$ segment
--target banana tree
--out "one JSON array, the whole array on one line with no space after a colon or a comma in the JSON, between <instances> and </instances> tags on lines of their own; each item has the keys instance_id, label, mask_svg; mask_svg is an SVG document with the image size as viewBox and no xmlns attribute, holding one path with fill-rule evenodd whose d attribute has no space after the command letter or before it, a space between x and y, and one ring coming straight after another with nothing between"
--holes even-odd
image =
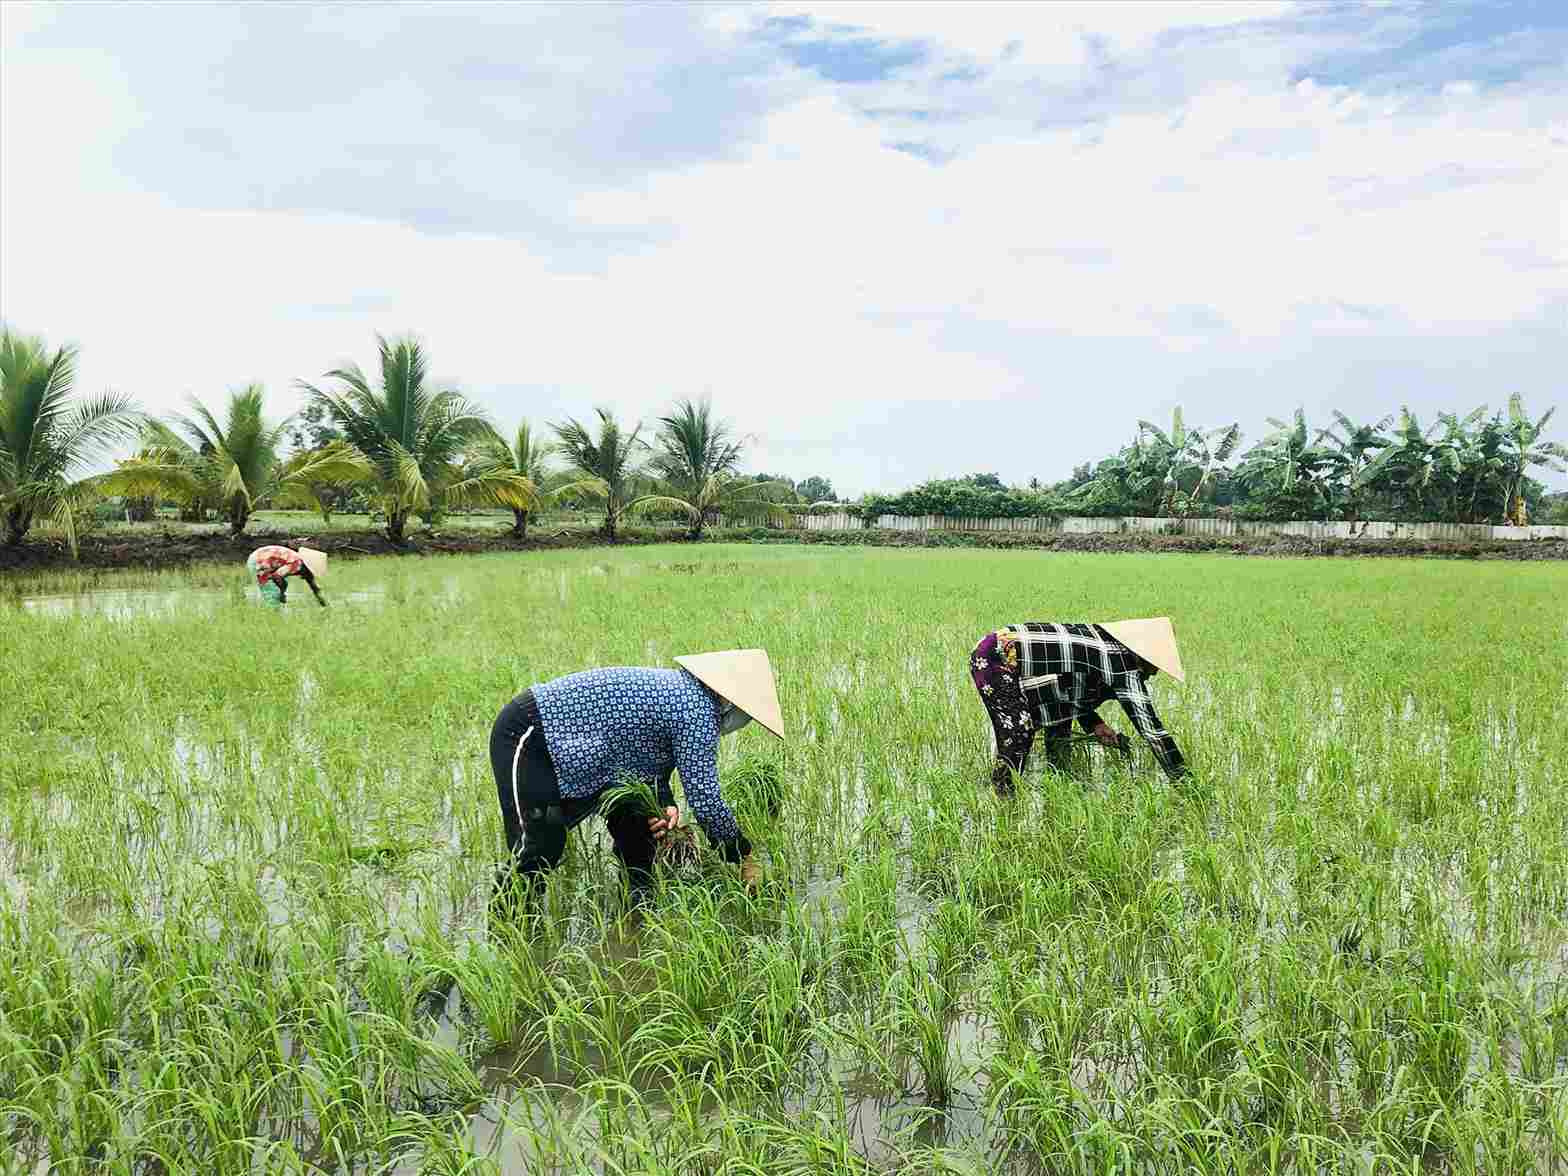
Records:
<instances>
[{"instance_id":1,"label":"banana tree","mask_svg":"<svg viewBox=\"0 0 1568 1176\"><path fill-rule=\"evenodd\" d=\"M1290 423L1272 417L1266 418L1274 430L1247 452L1240 471L1243 480L1289 498L1297 494L1305 494L1307 502L1321 502L1326 517L1331 514L1337 487L1334 474L1338 464L1335 454L1311 443L1304 411L1298 406Z\"/></svg>"},{"instance_id":2,"label":"banana tree","mask_svg":"<svg viewBox=\"0 0 1568 1176\"><path fill-rule=\"evenodd\" d=\"M1558 472L1568 471L1568 446L1541 439L1546 425L1557 409L1553 406L1532 423L1526 414L1521 396L1517 392L1509 398L1509 420L1504 432L1504 477L1505 491L1503 505L1505 520L1521 527L1528 522L1523 490L1529 469L1534 466L1542 466Z\"/></svg>"},{"instance_id":3,"label":"banana tree","mask_svg":"<svg viewBox=\"0 0 1568 1176\"><path fill-rule=\"evenodd\" d=\"M1359 513L1361 476L1372 455L1391 444L1382 433L1394 422L1391 414L1369 424L1358 424L1342 412L1335 410L1332 414L1338 428L1321 429L1314 442L1315 446L1333 455L1339 470L1339 480L1344 489L1342 500L1345 517L1353 518Z\"/></svg>"},{"instance_id":4,"label":"banana tree","mask_svg":"<svg viewBox=\"0 0 1568 1176\"><path fill-rule=\"evenodd\" d=\"M1358 488L1381 485L1392 494L1406 499L1406 508L1420 513L1426 510L1429 498L1441 483L1443 476L1457 468L1451 445L1445 443L1437 433L1446 427L1441 419L1423 428L1418 417L1407 406L1403 406L1389 444L1365 465L1353 485ZM1484 412L1484 407L1464 419L1469 420Z\"/></svg>"},{"instance_id":5,"label":"banana tree","mask_svg":"<svg viewBox=\"0 0 1568 1176\"><path fill-rule=\"evenodd\" d=\"M1185 497L1181 516L1185 518L1200 502L1204 490L1238 448L1243 435L1238 423L1195 432L1189 444L1193 467L1198 470L1198 477L1195 484Z\"/></svg>"},{"instance_id":6,"label":"banana tree","mask_svg":"<svg viewBox=\"0 0 1568 1176\"><path fill-rule=\"evenodd\" d=\"M1159 473L1159 495L1151 505L1153 514L1162 517L1173 513L1184 479L1192 478L1193 484L1187 495L1184 514L1188 512L1218 467L1231 456L1241 439L1241 430L1237 424L1208 429L1186 426L1180 405L1173 408L1170 429L1166 430L1145 419L1138 422L1139 432L1133 445L1138 451L1139 464L1147 466L1150 462Z\"/></svg>"}]
</instances>

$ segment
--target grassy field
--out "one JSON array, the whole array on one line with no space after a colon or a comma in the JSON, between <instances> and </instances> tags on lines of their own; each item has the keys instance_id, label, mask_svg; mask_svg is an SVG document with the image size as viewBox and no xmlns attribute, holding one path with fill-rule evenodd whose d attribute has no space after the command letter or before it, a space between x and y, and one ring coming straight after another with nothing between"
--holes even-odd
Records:
<instances>
[{"instance_id":1,"label":"grassy field","mask_svg":"<svg viewBox=\"0 0 1568 1176\"><path fill-rule=\"evenodd\" d=\"M344 562L325 586L336 607L262 611L230 569L126 576L116 596L71 599L71 579L7 584L0 628L0 1170L80 1172L1346 1172L1547 1172L1568 1170L1568 575L1560 566L713 546ZM668 664L677 653L762 644L771 651L792 740L782 746L754 726L724 743L721 776L772 762L787 786L777 819L743 792L735 800L769 870L761 895L748 898L727 869L700 863L668 883L651 918L623 918L617 871L597 821L572 841L537 938L486 927L486 900L503 845L485 747L494 712L528 683L594 664ZM1156 681L1156 699L1197 773L1172 787L1144 752L1130 768L1088 753L1068 776L1039 768L1011 803L989 793L990 733L965 671L971 644L999 623L1172 614L1189 682Z\"/></svg>"}]
</instances>

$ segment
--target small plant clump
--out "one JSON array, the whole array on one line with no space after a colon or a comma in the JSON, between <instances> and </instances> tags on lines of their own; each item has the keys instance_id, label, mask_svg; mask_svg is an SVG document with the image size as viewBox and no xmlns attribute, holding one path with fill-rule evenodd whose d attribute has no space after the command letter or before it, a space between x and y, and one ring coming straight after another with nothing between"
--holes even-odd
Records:
<instances>
[{"instance_id":1,"label":"small plant clump","mask_svg":"<svg viewBox=\"0 0 1568 1176\"><path fill-rule=\"evenodd\" d=\"M1559 1173L1568 1165L1568 762L1561 571L1551 564L1222 561L1203 556L717 545L432 556L394 573L379 560L334 563L327 609L261 610L240 568L7 580L0 598L0 664L10 669L0 723L0 1176L25 1173L926 1173ZM593 665L669 664L681 652L757 646L770 651L789 737L779 742L754 724L720 742L720 780L766 874L751 892L688 815L659 851L656 889L642 919L624 919L622 872L601 819L583 823L523 914L493 919L487 908L505 845L486 745L494 713L523 686ZM1150 615L1175 617L1188 683L1154 680L1159 709L1194 771L1170 785L1147 754L1078 743L1060 771L1038 750L1011 800L990 789L991 735L966 667L975 640L1004 622ZM648 782L626 780L607 800L661 810Z\"/></svg>"}]
</instances>

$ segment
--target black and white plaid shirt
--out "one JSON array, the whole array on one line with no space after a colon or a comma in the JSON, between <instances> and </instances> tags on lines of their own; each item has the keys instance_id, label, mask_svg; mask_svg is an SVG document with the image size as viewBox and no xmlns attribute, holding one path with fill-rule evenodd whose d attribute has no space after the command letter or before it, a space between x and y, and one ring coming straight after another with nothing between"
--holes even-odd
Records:
<instances>
[{"instance_id":1,"label":"black and white plaid shirt","mask_svg":"<svg viewBox=\"0 0 1568 1176\"><path fill-rule=\"evenodd\" d=\"M1019 656L1018 677L1024 699L1037 710L1044 738L1065 738L1075 717L1085 729L1093 728L1097 707L1114 698L1154 753L1167 774L1173 778L1185 772L1183 755L1157 714L1144 675L1153 669L1125 646L1094 625L1030 622L1007 626L1017 643Z\"/></svg>"}]
</instances>

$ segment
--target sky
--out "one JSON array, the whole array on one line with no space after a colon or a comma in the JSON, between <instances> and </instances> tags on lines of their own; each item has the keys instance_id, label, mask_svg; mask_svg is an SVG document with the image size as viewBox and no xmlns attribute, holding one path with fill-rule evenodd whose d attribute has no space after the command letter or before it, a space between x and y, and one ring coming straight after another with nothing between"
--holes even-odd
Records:
<instances>
[{"instance_id":1,"label":"sky","mask_svg":"<svg viewBox=\"0 0 1568 1176\"><path fill-rule=\"evenodd\" d=\"M372 368L378 334L418 333L437 378L485 405L500 425L590 417L597 404L651 425L675 399L707 397L749 440L749 469L830 479L840 493L899 490L925 478L993 470L1010 482L1055 481L1131 439L1141 420L1241 424L1250 445L1300 406L1316 428L1337 408L1360 422L1409 407L1422 418L1523 396L1533 416L1568 397L1568 5L1555 0L1419 3L845 3L581 5L41 4L0 2L0 317L14 329L81 346L78 389L124 391L159 413L260 380L279 416L300 406L299 385L349 361Z\"/></svg>"}]
</instances>

